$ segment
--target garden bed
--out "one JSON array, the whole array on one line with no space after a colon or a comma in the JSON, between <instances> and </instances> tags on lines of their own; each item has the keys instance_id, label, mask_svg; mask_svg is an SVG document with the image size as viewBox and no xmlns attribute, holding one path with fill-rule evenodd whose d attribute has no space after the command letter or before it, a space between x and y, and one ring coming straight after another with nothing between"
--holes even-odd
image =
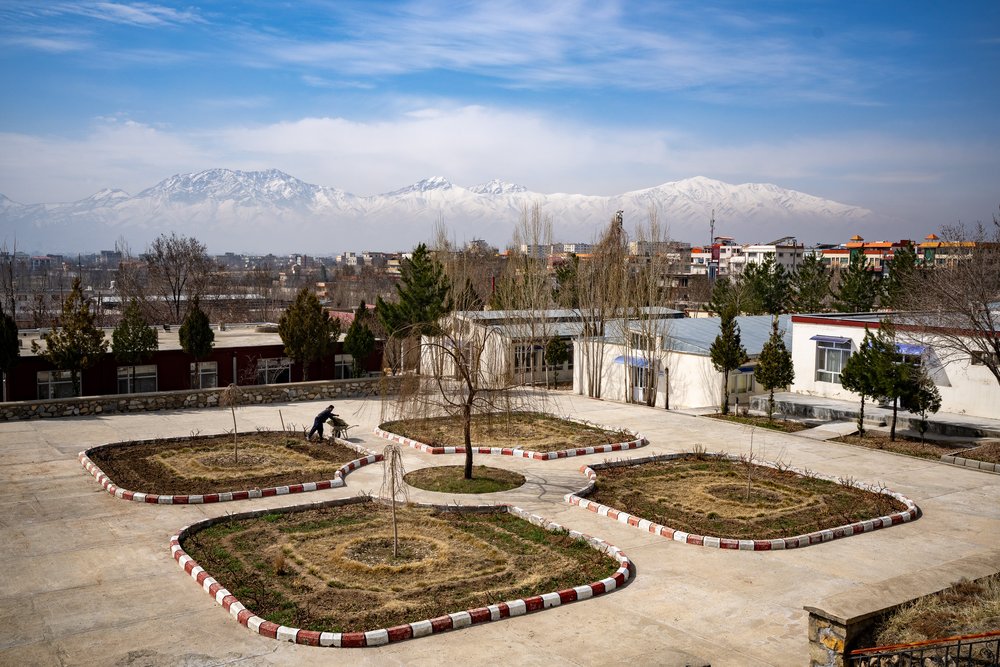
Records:
<instances>
[{"instance_id":1,"label":"garden bed","mask_svg":"<svg viewBox=\"0 0 1000 667\"><path fill-rule=\"evenodd\" d=\"M911 500L880 487L871 487L852 480L837 480L761 462L750 464L734 457L711 454L673 454L626 462L615 462L583 469L593 483L579 494L567 495L568 502L676 540L720 548L766 550L805 546L916 519L918 510Z\"/></svg>"},{"instance_id":2,"label":"garden bed","mask_svg":"<svg viewBox=\"0 0 1000 667\"><path fill-rule=\"evenodd\" d=\"M164 498L183 498L198 497L204 502L277 494L264 492L280 489L285 493L342 485L341 478L346 471L380 459L364 451L334 443L311 443L292 433L261 431L238 435L238 452L234 454L233 434L165 439L99 446L80 454L81 462L107 488L120 497L141 495L146 502L167 502Z\"/></svg>"},{"instance_id":3,"label":"garden bed","mask_svg":"<svg viewBox=\"0 0 1000 667\"><path fill-rule=\"evenodd\" d=\"M440 466L424 468L407 473L403 478L406 483L417 488L434 492L447 493L476 494L502 492L522 486L525 482L525 476L512 471L479 465L473 467L473 475L471 479L464 479L464 466Z\"/></svg>"},{"instance_id":4,"label":"garden bed","mask_svg":"<svg viewBox=\"0 0 1000 667\"><path fill-rule=\"evenodd\" d=\"M727 421L744 425L789 433L797 432L809 428L805 424L795 421L779 419L768 420L766 416L748 415L737 415L733 414L725 415L719 413L707 415L707 416L717 420Z\"/></svg>"},{"instance_id":5,"label":"garden bed","mask_svg":"<svg viewBox=\"0 0 1000 667\"><path fill-rule=\"evenodd\" d=\"M864 436L853 434L834 439L832 442L840 442L875 449L935 460L939 459L944 455L966 451L961 442L938 443L931 440L921 442L919 438L914 438L897 434L895 441L890 440L889 433L884 431L866 430Z\"/></svg>"},{"instance_id":6,"label":"garden bed","mask_svg":"<svg viewBox=\"0 0 1000 667\"><path fill-rule=\"evenodd\" d=\"M184 530L170 542L176 561L243 624L260 633L298 643L337 646L377 645L524 613L612 591L629 577L629 561L615 548L594 538L585 538L512 507L463 509L409 506L397 506L399 552L393 557L390 508L361 497L333 502L319 508L260 511L237 517L212 519Z\"/></svg>"},{"instance_id":7,"label":"garden bed","mask_svg":"<svg viewBox=\"0 0 1000 667\"><path fill-rule=\"evenodd\" d=\"M623 429L611 429L542 413L517 412L489 415L475 415L472 420L471 439L475 446L474 453L510 455L543 460L595 453L618 451L634 448L648 444L643 437ZM377 435L435 454L465 452L462 420L457 417L433 417L429 418L390 421L382 424L375 430Z\"/></svg>"}]
</instances>

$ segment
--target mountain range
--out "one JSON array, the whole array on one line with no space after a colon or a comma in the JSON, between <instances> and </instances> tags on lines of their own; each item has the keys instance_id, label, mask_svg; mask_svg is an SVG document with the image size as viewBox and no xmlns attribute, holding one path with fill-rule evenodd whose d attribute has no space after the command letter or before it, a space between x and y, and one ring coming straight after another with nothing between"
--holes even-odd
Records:
<instances>
[{"instance_id":1,"label":"mountain range","mask_svg":"<svg viewBox=\"0 0 1000 667\"><path fill-rule=\"evenodd\" d=\"M709 222L714 213L716 235L732 236L743 242L764 242L785 236L797 236L800 241L841 240L881 219L871 211L768 184L730 184L700 176L612 196L535 193L522 186L498 180L470 187L456 185L442 177L433 177L381 195L358 196L337 188L312 185L278 170L250 171L214 169L172 176L135 195L107 188L77 202L21 205L0 194L0 240L20 250L71 253L113 248L119 239L140 250L159 234L174 232L199 239L213 252L285 253L294 251L327 256L343 250L408 250L418 242L430 240L435 223L443 222L450 237L459 242L480 238L504 248L524 211L537 203L543 215L552 219L554 242L592 242L618 210L623 210L626 230L646 221L652 208L668 227L672 238L697 244L709 241Z\"/></svg>"}]
</instances>

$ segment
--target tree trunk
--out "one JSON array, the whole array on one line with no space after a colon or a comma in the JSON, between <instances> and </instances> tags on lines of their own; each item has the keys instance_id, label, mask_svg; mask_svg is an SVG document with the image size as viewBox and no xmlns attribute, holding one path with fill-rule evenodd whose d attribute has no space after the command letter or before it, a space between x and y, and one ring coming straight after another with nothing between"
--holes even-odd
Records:
<instances>
[{"instance_id":1,"label":"tree trunk","mask_svg":"<svg viewBox=\"0 0 1000 667\"><path fill-rule=\"evenodd\" d=\"M729 414L728 393L728 385L729 371L727 371L722 374L724 379L722 393L721 412L724 416Z\"/></svg>"},{"instance_id":2,"label":"tree trunk","mask_svg":"<svg viewBox=\"0 0 1000 667\"><path fill-rule=\"evenodd\" d=\"M864 418L865 396L866 395L862 394L861 399L859 414L857 423L859 436L864 437L864 426L863 422Z\"/></svg>"},{"instance_id":3,"label":"tree trunk","mask_svg":"<svg viewBox=\"0 0 1000 667\"><path fill-rule=\"evenodd\" d=\"M472 480L473 460L473 455L471 439L471 403L466 403L463 407L463 431L465 447L465 459L464 478L468 480Z\"/></svg>"},{"instance_id":4,"label":"tree trunk","mask_svg":"<svg viewBox=\"0 0 1000 667\"><path fill-rule=\"evenodd\" d=\"M895 442L898 407L898 397L894 397L893 404L893 411L891 424L890 431L890 441Z\"/></svg>"},{"instance_id":5,"label":"tree trunk","mask_svg":"<svg viewBox=\"0 0 1000 667\"><path fill-rule=\"evenodd\" d=\"M303 360L302 365L302 381L304 382L308 381L308 372L309 360Z\"/></svg>"},{"instance_id":6,"label":"tree trunk","mask_svg":"<svg viewBox=\"0 0 1000 667\"><path fill-rule=\"evenodd\" d=\"M769 391L768 408L768 421L770 424L773 420L774 406L774 390L772 387Z\"/></svg>"}]
</instances>

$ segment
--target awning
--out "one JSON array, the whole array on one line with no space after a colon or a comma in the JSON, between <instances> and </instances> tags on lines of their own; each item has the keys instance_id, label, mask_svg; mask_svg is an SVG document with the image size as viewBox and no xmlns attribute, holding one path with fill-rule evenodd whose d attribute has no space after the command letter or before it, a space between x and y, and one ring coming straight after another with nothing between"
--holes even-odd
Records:
<instances>
[{"instance_id":1,"label":"awning","mask_svg":"<svg viewBox=\"0 0 1000 667\"><path fill-rule=\"evenodd\" d=\"M926 347L920 345L900 343L896 343L895 346L897 353L904 355L920 356L926 351Z\"/></svg>"},{"instance_id":2,"label":"awning","mask_svg":"<svg viewBox=\"0 0 1000 667\"><path fill-rule=\"evenodd\" d=\"M835 343L842 344L851 342L851 338L833 336L821 335L816 335L812 337L811 336L810 340L821 342L830 343Z\"/></svg>"},{"instance_id":3,"label":"awning","mask_svg":"<svg viewBox=\"0 0 1000 667\"><path fill-rule=\"evenodd\" d=\"M649 367L649 363L646 359L633 357L618 356L612 362L616 364L626 364L630 366L645 368Z\"/></svg>"}]
</instances>

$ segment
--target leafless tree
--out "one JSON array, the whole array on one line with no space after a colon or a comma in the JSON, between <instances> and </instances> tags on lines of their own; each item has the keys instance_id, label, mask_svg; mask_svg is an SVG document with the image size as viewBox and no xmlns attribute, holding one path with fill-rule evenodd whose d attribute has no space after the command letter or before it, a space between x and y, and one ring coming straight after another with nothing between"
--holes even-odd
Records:
<instances>
[{"instance_id":1,"label":"leafless tree","mask_svg":"<svg viewBox=\"0 0 1000 667\"><path fill-rule=\"evenodd\" d=\"M932 339L934 348L944 363L961 359L985 366L1000 385L1000 219L995 215L992 224L985 225L981 223L970 229L960 225L942 228L942 244L936 251L933 266L927 262L914 273L907 290L907 304L912 315L899 318L896 330L901 337L913 336Z\"/></svg>"},{"instance_id":2,"label":"leafless tree","mask_svg":"<svg viewBox=\"0 0 1000 667\"><path fill-rule=\"evenodd\" d=\"M145 256L150 289L151 293L163 299L174 322L181 322L185 302L196 295L201 295L209 279L212 266L206 252L205 246L193 237L185 237L172 233L169 235L163 234L156 238L150 246Z\"/></svg>"}]
</instances>

